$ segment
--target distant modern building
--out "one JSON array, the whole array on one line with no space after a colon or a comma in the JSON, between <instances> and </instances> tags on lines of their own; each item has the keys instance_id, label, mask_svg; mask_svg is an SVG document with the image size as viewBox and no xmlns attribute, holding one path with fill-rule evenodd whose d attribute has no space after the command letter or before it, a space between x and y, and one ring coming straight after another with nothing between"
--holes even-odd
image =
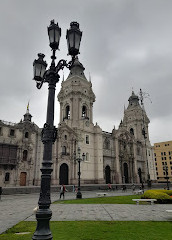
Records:
<instances>
[{"instance_id":1,"label":"distant modern building","mask_svg":"<svg viewBox=\"0 0 172 240\"><path fill-rule=\"evenodd\" d=\"M166 141L168 142L163 142L155 143L154 146L154 158L156 169L157 181L160 182L165 182L167 181L166 176L166 174L168 178L169 176L169 181L172 181L172 141ZM166 173L166 167L168 167Z\"/></svg>"},{"instance_id":2,"label":"distant modern building","mask_svg":"<svg viewBox=\"0 0 172 240\"><path fill-rule=\"evenodd\" d=\"M86 78L84 74L84 68L77 58L70 70L69 76L62 82L60 91L57 96L60 104L60 121L58 125L58 136L53 146L53 162L52 185L63 184L77 184L78 174L78 164L76 160L78 146L80 146L82 153L85 153L86 159L81 162L81 184L112 183L137 183L146 182L149 178L154 181L156 180L155 167L153 156L153 151L149 139L149 133L148 128L149 120L144 109L140 105L138 96L132 91L127 108L124 111L124 116L120 124L118 129L114 128L111 132L102 131L99 125L93 123L93 107L95 100L95 95L93 91L91 81ZM16 124L11 124L0 120L0 185L7 186L40 185L41 175L40 169L43 153L43 145L41 141L41 129L31 121L31 115L28 107L23 120Z\"/></svg>"}]
</instances>

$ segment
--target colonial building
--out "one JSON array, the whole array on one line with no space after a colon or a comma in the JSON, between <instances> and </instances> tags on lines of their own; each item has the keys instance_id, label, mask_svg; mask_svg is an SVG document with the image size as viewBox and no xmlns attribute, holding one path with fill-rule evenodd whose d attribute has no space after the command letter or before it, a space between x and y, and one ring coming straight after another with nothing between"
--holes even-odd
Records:
<instances>
[{"instance_id":1,"label":"colonial building","mask_svg":"<svg viewBox=\"0 0 172 240\"><path fill-rule=\"evenodd\" d=\"M149 139L149 133L148 128L149 120L144 109L140 105L138 96L133 91L129 99L129 103L124 112L124 116L118 129L113 128L112 132L104 132L97 123L93 124L93 105L95 101L95 95L93 91L91 81L86 78L84 74L84 68L77 58L71 68L69 76L62 82L60 91L57 97L60 104L60 121L58 127L58 136L56 141L53 146L53 163L52 184L77 184L78 173L77 153L78 145L85 156L85 161L81 161L81 184L111 183L137 183L146 182L149 176L151 180L156 180L155 169L155 165L153 159L153 151ZM42 160L43 150L43 145L41 142L41 129L31 122L31 116L28 108L23 121L13 125L0 121L0 177L1 185L11 186L22 185L39 185L41 177L40 169Z\"/></svg>"},{"instance_id":2,"label":"colonial building","mask_svg":"<svg viewBox=\"0 0 172 240\"><path fill-rule=\"evenodd\" d=\"M34 185L40 170L38 168L40 164L42 157L43 148L40 136L41 136L41 129L37 128L39 127L30 121L32 117L28 110L28 108L23 120L16 124L9 122L0 121L0 186L17 186Z\"/></svg>"}]
</instances>

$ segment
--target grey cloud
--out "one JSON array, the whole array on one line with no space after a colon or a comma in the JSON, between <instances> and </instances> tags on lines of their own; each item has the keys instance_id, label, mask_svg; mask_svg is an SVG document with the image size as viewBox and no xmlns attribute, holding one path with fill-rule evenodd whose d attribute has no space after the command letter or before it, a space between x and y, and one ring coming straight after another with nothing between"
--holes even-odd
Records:
<instances>
[{"instance_id":1,"label":"grey cloud","mask_svg":"<svg viewBox=\"0 0 172 240\"><path fill-rule=\"evenodd\" d=\"M53 0L49 1L44 0L30 1L15 0L15 1L6 0L1 2L0 17L0 54L1 77L0 84L0 99L1 103L0 108L1 115L0 119L11 121L19 122L26 110L27 101L30 100L30 108L33 119L40 127L44 123L46 114L47 86L38 91L32 78L32 64L38 52L42 52L46 54L46 62L50 62L51 51L48 45L47 27L51 19L55 19L59 24L62 29L62 36L60 44L60 52L57 53L57 58L63 58L70 59L67 55L67 49L65 35L70 22L74 20L78 21L83 34L79 59L85 67L86 77L90 71L92 77L93 89L96 94L96 102L94 106L94 120L100 122L103 130L111 131L114 124L117 126L123 116L124 103L126 107L133 87L135 93L138 93L140 88L144 91L149 93L152 100L152 105L148 99L145 99L145 106L151 122L150 127L151 138L152 143L158 140L172 140L172 127L170 124L172 109L169 103L171 102L172 78L171 61L172 63L172 34L171 30L172 20L171 10L172 4L170 0L163 1L159 0L142 1L128 0L87 0L82 2L78 0L68 1ZM58 102L56 102L56 108L55 123L57 124L59 120L59 109ZM60 84L58 84L56 95L60 88ZM65 70L65 77L69 72Z\"/></svg>"}]
</instances>

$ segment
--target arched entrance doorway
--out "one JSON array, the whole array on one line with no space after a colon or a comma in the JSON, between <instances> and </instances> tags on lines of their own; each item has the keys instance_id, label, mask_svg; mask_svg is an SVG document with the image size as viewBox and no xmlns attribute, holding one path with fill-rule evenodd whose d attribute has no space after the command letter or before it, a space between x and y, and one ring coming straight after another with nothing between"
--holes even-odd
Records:
<instances>
[{"instance_id":1,"label":"arched entrance doorway","mask_svg":"<svg viewBox=\"0 0 172 240\"><path fill-rule=\"evenodd\" d=\"M138 172L140 183L142 183L142 172L140 167L138 170Z\"/></svg>"},{"instance_id":2,"label":"arched entrance doorway","mask_svg":"<svg viewBox=\"0 0 172 240\"><path fill-rule=\"evenodd\" d=\"M111 171L110 166L107 165L105 168L105 176L106 184L111 183Z\"/></svg>"},{"instance_id":3,"label":"arched entrance doorway","mask_svg":"<svg viewBox=\"0 0 172 240\"><path fill-rule=\"evenodd\" d=\"M64 163L60 166L60 168L59 181L60 185L63 184L68 185L68 165Z\"/></svg>"},{"instance_id":4,"label":"arched entrance doorway","mask_svg":"<svg viewBox=\"0 0 172 240\"><path fill-rule=\"evenodd\" d=\"M126 163L123 164L124 170L124 179L125 183L129 183L128 174L128 164Z\"/></svg>"},{"instance_id":5,"label":"arched entrance doorway","mask_svg":"<svg viewBox=\"0 0 172 240\"><path fill-rule=\"evenodd\" d=\"M20 175L20 186L26 186L26 181L27 173L25 172L21 172Z\"/></svg>"}]
</instances>

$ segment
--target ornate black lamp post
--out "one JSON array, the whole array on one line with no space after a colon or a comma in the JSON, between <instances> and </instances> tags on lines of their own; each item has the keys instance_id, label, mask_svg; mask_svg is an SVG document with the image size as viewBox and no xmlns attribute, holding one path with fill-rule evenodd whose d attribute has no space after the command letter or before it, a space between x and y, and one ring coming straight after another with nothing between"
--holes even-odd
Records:
<instances>
[{"instance_id":1,"label":"ornate black lamp post","mask_svg":"<svg viewBox=\"0 0 172 240\"><path fill-rule=\"evenodd\" d=\"M150 178L149 167L148 158L147 149L146 140L147 138L145 129L143 126L142 133L144 137L145 141L146 156L146 160L147 170L148 171L147 176L147 184L150 189L152 185L152 183ZM143 185L143 182L142 183Z\"/></svg>"},{"instance_id":2,"label":"ornate black lamp post","mask_svg":"<svg viewBox=\"0 0 172 240\"><path fill-rule=\"evenodd\" d=\"M144 109L144 105L143 101L144 99L144 95L149 96L149 94L145 93L142 92L142 89L140 89L140 98L142 109L143 124L142 133L143 136L145 141L145 148L146 154L146 158L147 172L148 170L147 175L147 182L148 188L151 188L152 183L150 178L149 167L148 158L147 149L146 138L147 140L147 135L145 127L145 120ZM142 183L143 185L143 182Z\"/></svg>"},{"instance_id":3,"label":"ornate black lamp post","mask_svg":"<svg viewBox=\"0 0 172 240\"><path fill-rule=\"evenodd\" d=\"M78 162L78 190L76 196L77 199L81 199L82 198L82 194L80 190L81 190L80 187L80 178L81 174L80 165L81 161L84 161L85 159L85 155L83 152L82 157L82 159L80 155L81 155L81 150L79 146L78 148L78 157L76 159Z\"/></svg>"},{"instance_id":4,"label":"ornate black lamp post","mask_svg":"<svg viewBox=\"0 0 172 240\"><path fill-rule=\"evenodd\" d=\"M54 125L54 104L55 90L56 84L59 80L60 77L58 73L61 70L65 67L70 69L75 59L75 55L79 54L79 50L82 33L79 29L79 25L77 22L73 22L70 24L70 28L67 32L66 37L68 45L68 53L72 56L72 60L67 63L66 60L61 59L56 66L55 61L56 58L55 53L58 48L61 34L61 30L58 25L54 23L54 20L52 20L48 28L48 32L50 44L49 44L53 52L51 57L52 61L50 66L48 70L46 70L47 64L43 59L45 54L38 54L38 59L34 61L33 65L34 73L34 81L35 79L37 88L40 89L45 81L49 86L48 102L47 109L47 115L46 122L42 131L42 141L44 145L44 149L42 166L41 171L42 172L41 179L41 184L40 195L38 203L39 208L36 213L37 227L32 239L37 240L48 240L52 239L52 235L50 229L49 224L52 214L50 207L51 201L50 194L51 174L53 170L52 167L52 144L55 142L57 134L57 130Z\"/></svg>"},{"instance_id":5,"label":"ornate black lamp post","mask_svg":"<svg viewBox=\"0 0 172 240\"><path fill-rule=\"evenodd\" d=\"M167 186L167 190L169 190L169 185L168 178L169 180L168 173L168 166L164 166L163 169L165 171L166 177L165 176Z\"/></svg>"}]
</instances>

